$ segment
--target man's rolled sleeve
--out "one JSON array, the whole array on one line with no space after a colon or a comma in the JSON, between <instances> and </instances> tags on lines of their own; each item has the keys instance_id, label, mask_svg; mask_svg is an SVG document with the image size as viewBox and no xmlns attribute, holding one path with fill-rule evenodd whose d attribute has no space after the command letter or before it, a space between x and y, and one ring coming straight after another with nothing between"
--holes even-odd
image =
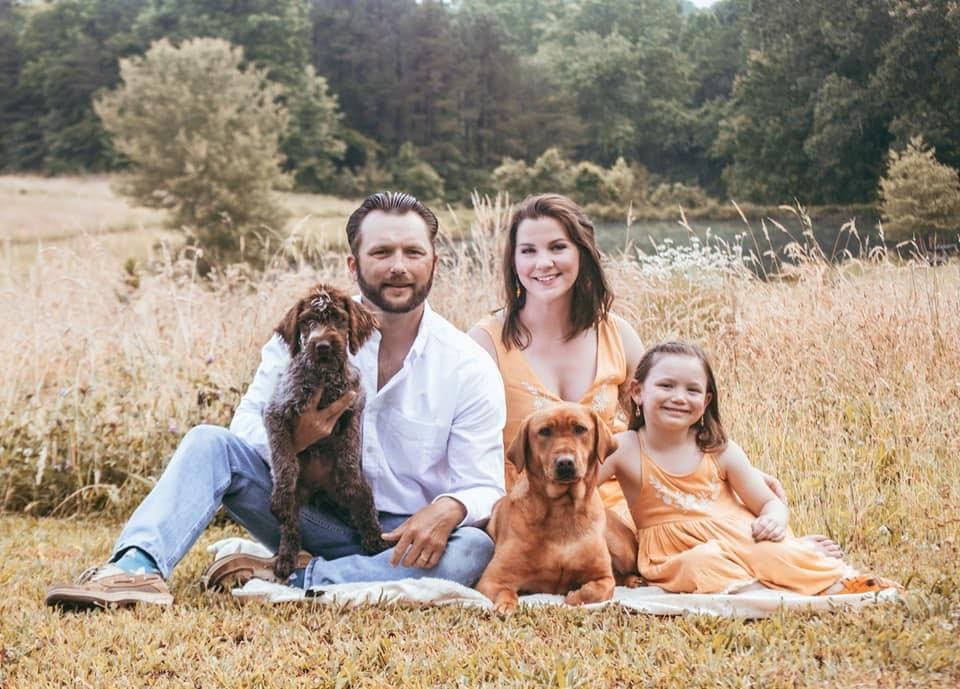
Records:
<instances>
[{"instance_id":1,"label":"man's rolled sleeve","mask_svg":"<svg viewBox=\"0 0 960 689\"><path fill-rule=\"evenodd\" d=\"M459 526L472 526L488 520L495 502L505 494L503 432L506 417L504 389L499 372L491 360L484 354L461 383L456 412L450 432L447 447L449 490L438 497L450 497L459 501L466 508L466 516Z\"/></svg>"}]
</instances>

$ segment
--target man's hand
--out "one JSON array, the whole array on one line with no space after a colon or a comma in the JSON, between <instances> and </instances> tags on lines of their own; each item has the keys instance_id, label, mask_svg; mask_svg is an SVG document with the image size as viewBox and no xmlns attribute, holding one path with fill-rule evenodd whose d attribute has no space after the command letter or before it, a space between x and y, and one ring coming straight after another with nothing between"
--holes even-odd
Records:
<instances>
[{"instance_id":1,"label":"man's hand","mask_svg":"<svg viewBox=\"0 0 960 689\"><path fill-rule=\"evenodd\" d=\"M767 486L782 503L787 504L787 497L782 484L777 478L771 475L761 472L762 477L764 482Z\"/></svg>"},{"instance_id":2,"label":"man's hand","mask_svg":"<svg viewBox=\"0 0 960 689\"><path fill-rule=\"evenodd\" d=\"M443 497L418 511L393 531L381 535L384 540L397 542L391 558L391 564L428 569L436 565L443 553L451 533L466 515L466 509L463 504L453 498Z\"/></svg>"},{"instance_id":3,"label":"man's hand","mask_svg":"<svg viewBox=\"0 0 960 689\"><path fill-rule=\"evenodd\" d=\"M358 395L356 391L349 391L328 406L321 409L316 409L323 392L322 387L313 396L302 413L295 421L294 436L294 450L298 454L320 440L329 436L342 415L353 403Z\"/></svg>"}]
</instances>

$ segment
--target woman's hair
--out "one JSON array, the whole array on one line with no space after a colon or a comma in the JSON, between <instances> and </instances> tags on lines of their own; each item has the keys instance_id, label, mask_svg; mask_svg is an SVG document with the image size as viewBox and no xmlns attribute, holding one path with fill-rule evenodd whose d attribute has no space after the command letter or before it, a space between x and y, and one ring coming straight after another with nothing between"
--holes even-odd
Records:
<instances>
[{"instance_id":1,"label":"woman's hair","mask_svg":"<svg viewBox=\"0 0 960 689\"><path fill-rule=\"evenodd\" d=\"M706 393L711 396L700 422L696 425L696 443L702 452L721 452L727 447L727 435L720 420L718 393L715 378L707 356L700 346L692 342L682 341L668 341L653 346L644 353L634 375L634 380L642 384L646 379L651 369L659 360L662 355L672 355L689 356L697 358L703 366L707 381ZM629 429L637 431L645 425L643 409L632 401L628 425Z\"/></svg>"},{"instance_id":2,"label":"woman's hair","mask_svg":"<svg viewBox=\"0 0 960 689\"><path fill-rule=\"evenodd\" d=\"M566 335L567 341L607 318L614 297L602 269L600 254L596 244L594 225L579 206L567 197L557 194L542 194L528 197L522 201L511 217L506 244L503 255L503 276L506 300L502 341L507 350L514 346L524 350L529 344L531 337L529 330L520 322L519 313L525 304L526 292L520 283L516 270L515 259L518 227L523 220L548 217L556 220L564 229L568 238L579 250L579 273L573 288L571 310L571 329Z\"/></svg>"}]
</instances>

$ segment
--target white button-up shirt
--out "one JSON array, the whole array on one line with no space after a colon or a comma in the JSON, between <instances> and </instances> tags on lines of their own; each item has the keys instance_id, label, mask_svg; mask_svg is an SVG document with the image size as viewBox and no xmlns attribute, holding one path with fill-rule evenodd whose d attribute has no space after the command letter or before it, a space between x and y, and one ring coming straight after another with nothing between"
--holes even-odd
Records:
<instances>
[{"instance_id":1,"label":"white button-up shirt","mask_svg":"<svg viewBox=\"0 0 960 689\"><path fill-rule=\"evenodd\" d=\"M366 399L362 422L362 468L373 494L377 510L395 514L412 514L441 497L453 497L466 507L466 516L461 525L473 525L490 517L494 502L504 494L504 464L502 434L506 414L503 382L492 358L475 342L425 305L417 336L400 369L381 390L377 390L380 332L376 331L351 360L359 368ZM253 447L269 463L270 449L262 416L277 383L290 360L288 347L277 334L262 348L262 361L230 424L230 430Z\"/></svg>"}]
</instances>

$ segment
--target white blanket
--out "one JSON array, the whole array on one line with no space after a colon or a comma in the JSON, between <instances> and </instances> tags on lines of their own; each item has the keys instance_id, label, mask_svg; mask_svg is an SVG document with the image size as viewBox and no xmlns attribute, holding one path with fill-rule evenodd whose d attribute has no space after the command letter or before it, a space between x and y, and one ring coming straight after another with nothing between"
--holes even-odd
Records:
<instances>
[{"instance_id":1,"label":"white blanket","mask_svg":"<svg viewBox=\"0 0 960 689\"><path fill-rule=\"evenodd\" d=\"M735 594L672 594L651 586L632 589L617 586L612 601L584 606L593 609L615 604L637 612L656 615L700 614L742 618L761 618L769 616L782 608L825 613L840 608L856 608L899 599L898 590L890 588L876 593L810 596L756 587ZM386 604L441 605L455 604L492 609L491 601L475 590L447 580L431 578L421 578L381 582L352 583L315 587L306 591L300 589L254 579L232 592L234 596L245 602L254 600L270 603L291 602L353 606ZM270 555L261 545L243 539L227 539L207 548L217 557L233 552L249 552L260 555ZM564 605L563 596L543 594L521 596L520 605Z\"/></svg>"}]
</instances>

